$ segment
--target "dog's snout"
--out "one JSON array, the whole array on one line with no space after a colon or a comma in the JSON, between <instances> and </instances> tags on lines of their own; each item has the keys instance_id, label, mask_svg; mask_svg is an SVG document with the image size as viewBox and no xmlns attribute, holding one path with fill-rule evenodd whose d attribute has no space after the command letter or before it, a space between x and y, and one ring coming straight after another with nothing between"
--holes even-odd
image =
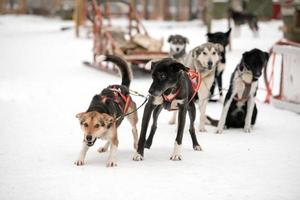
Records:
<instances>
[{"instance_id":1,"label":"dog's snout","mask_svg":"<svg viewBox=\"0 0 300 200\"><path fill-rule=\"evenodd\" d=\"M87 135L86 138L87 141L90 141L94 138L90 135Z\"/></svg>"},{"instance_id":2,"label":"dog's snout","mask_svg":"<svg viewBox=\"0 0 300 200\"><path fill-rule=\"evenodd\" d=\"M149 94L153 94L154 93L154 89L155 88L151 87L150 88L148 91Z\"/></svg>"},{"instance_id":3,"label":"dog's snout","mask_svg":"<svg viewBox=\"0 0 300 200\"><path fill-rule=\"evenodd\" d=\"M253 75L256 77L260 77L261 76L261 72L257 72Z\"/></svg>"}]
</instances>

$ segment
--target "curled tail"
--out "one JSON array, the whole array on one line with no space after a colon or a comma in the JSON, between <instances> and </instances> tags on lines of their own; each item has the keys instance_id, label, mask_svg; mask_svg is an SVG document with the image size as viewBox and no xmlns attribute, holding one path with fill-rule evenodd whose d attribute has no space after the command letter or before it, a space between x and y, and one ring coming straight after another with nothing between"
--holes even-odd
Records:
<instances>
[{"instance_id":1,"label":"curled tail","mask_svg":"<svg viewBox=\"0 0 300 200\"><path fill-rule=\"evenodd\" d=\"M131 68L128 65L123 59L118 56L114 55L100 55L96 57L97 62L99 62L106 61L114 63L116 65L120 72L122 79L121 85L123 85L129 88L132 78L133 77Z\"/></svg>"},{"instance_id":2,"label":"curled tail","mask_svg":"<svg viewBox=\"0 0 300 200\"><path fill-rule=\"evenodd\" d=\"M206 120L207 118L206 123L206 124L211 125L217 127L219 122L219 120L214 119L208 116L206 116Z\"/></svg>"}]
</instances>

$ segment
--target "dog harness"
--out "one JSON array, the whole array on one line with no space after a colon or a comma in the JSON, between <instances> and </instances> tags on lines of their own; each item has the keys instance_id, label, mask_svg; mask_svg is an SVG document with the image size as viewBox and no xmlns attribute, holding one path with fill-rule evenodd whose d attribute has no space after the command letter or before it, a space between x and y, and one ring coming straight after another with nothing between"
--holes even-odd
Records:
<instances>
[{"instance_id":1,"label":"dog harness","mask_svg":"<svg viewBox=\"0 0 300 200\"><path fill-rule=\"evenodd\" d=\"M121 88L116 85L112 85L107 88L107 90L108 88L111 92L112 90L113 98L103 95L100 96L100 101L103 103L105 103L107 99L112 99L118 106L123 113L127 113L129 106L131 102L131 97L128 92L128 94L123 94L121 90ZM124 109L123 109L120 101L120 97L124 103Z\"/></svg>"},{"instance_id":2,"label":"dog harness","mask_svg":"<svg viewBox=\"0 0 300 200\"><path fill-rule=\"evenodd\" d=\"M239 99L237 93L234 98L234 100L238 101L239 102L243 102L243 103L247 101L249 99L250 95L251 87L252 83L250 82L251 83L247 82L244 78L243 80L243 74L246 73L239 70L239 75L241 78L245 86L241 99L240 97ZM245 68L245 63L243 63L243 64Z\"/></svg>"},{"instance_id":3,"label":"dog harness","mask_svg":"<svg viewBox=\"0 0 300 200\"><path fill-rule=\"evenodd\" d=\"M249 96L251 89L251 85L253 84L249 83L251 84L244 82L246 81L243 81L245 85L245 87L241 98L238 98L238 97L237 93L234 98L234 100L242 102L246 102L249 98L250 94Z\"/></svg>"},{"instance_id":4,"label":"dog harness","mask_svg":"<svg viewBox=\"0 0 300 200\"><path fill-rule=\"evenodd\" d=\"M200 87L202 81L201 74L198 72L194 71L190 69L189 70L188 72L187 70L187 74L191 82L193 90L193 94L191 98L190 98L188 102L190 103L193 99L197 93ZM171 103L178 95L180 91L181 88L179 87L176 91L175 93L171 93L167 95L163 94L162 95L163 98L165 102ZM177 110L175 109L168 109L169 111L173 110Z\"/></svg>"}]
</instances>

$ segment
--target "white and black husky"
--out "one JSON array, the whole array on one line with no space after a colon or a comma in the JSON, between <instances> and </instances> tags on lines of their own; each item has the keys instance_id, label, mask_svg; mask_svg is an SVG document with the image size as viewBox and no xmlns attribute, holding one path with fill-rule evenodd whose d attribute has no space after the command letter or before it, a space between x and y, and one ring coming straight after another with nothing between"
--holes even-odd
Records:
<instances>
[{"instance_id":1,"label":"white and black husky","mask_svg":"<svg viewBox=\"0 0 300 200\"><path fill-rule=\"evenodd\" d=\"M169 57L174 59L178 62L183 63L184 59L186 55L186 46L189 42L189 40L185 37L181 35L170 35L168 39L168 43L170 44L170 48Z\"/></svg>"},{"instance_id":2,"label":"white and black husky","mask_svg":"<svg viewBox=\"0 0 300 200\"><path fill-rule=\"evenodd\" d=\"M257 108L255 103L255 99L258 87L258 80L262 73L262 69L266 66L267 62L268 62L269 54L258 49L253 49L244 53L240 62L237 66L231 77L230 86L229 90L226 95L221 117L219 121L214 120L207 116L212 125L218 126L217 133L222 133L224 126L227 128L244 128L245 132L250 132L252 126L255 124L257 115Z\"/></svg>"}]
</instances>

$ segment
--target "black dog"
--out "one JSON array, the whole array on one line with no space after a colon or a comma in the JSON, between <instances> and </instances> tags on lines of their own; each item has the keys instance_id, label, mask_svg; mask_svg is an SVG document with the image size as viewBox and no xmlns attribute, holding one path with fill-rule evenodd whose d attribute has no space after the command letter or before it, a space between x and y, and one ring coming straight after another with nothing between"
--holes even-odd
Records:
<instances>
[{"instance_id":1,"label":"black dog","mask_svg":"<svg viewBox=\"0 0 300 200\"><path fill-rule=\"evenodd\" d=\"M208 33L207 32L208 42L217 43L221 44L223 47L224 51L221 52L221 59L217 67L217 69L215 72L215 79L212 86L210 90L211 96L212 97L213 97L216 84L218 86L220 98L222 100L223 95L222 86L222 76L225 68L226 58L226 47L229 43L230 38L231 28L226 32L222 32ZM216 101L211 99L210 99L210 101Z\"/></svg>"},{"instance_id":2,"label":"black dog","mask_svg":"<svg viewBox=\"0 0 300 200\"><path fill-rule=\"evenodd\" d=\"M258 20L256 15L250 13L244 12L236 11L232 9L230 9L228 10L229 18L233 19L235 26L238 27L242 25L247 23L254 34L257 34L259 29L258 24Z\"/></svg>"},{"instance_id":3,"label":"black dog","mask_svg":"<svg viewBox=\"0 0 300 200\"><path fill-rule=\"evenodd\" d=\"M132 160L138 161L143 160L144 152L144 147L150 148L157 126L157 120L162 108L169 109L178 108L179 112L178 117L178 123L177 136L175 141L174 150L170 158L172 160L181 160L181 146L187 111L189 113L190 121L190 126L189 130L192 140L194 150L202 150L197 140L195 133L194 122L196 114L195 106L192 100L193 96L196 94L192 86L192 83L189 78L187 72L189 69L180 63L177 62L170 58L167 58L157 62L152 62L151 69L152 67L152 75L153 81L149 90L150 96L144 110L142 121L141 131L137 151ZM148 126L152 112L153 112L153 122L149 137L146 143L146 135Z\"/></svg>"},{"instance_id":4,"label":"black dog","mask_svg":"<svg viewBox=\"0 0 300 200\"><path fill-rule=\"evenodd\" d=\"M269 58L269 54L258 49L251 49L253 50L244 53L241 61L236 68L231 77L230 86L228 93L226 95L224 105L221 116L220 121L213 120L209 117L207 119L211 121L212 125L218 125L217 133L222 133L224 125L228 128L240 128L244 127L245 132L250 132L251 125L254 125L256 120L257 114L257 108L255 103L255 99L258 87L258 80L262 73L262 69L266 66Z\"/></svg>"}]
</instances>

